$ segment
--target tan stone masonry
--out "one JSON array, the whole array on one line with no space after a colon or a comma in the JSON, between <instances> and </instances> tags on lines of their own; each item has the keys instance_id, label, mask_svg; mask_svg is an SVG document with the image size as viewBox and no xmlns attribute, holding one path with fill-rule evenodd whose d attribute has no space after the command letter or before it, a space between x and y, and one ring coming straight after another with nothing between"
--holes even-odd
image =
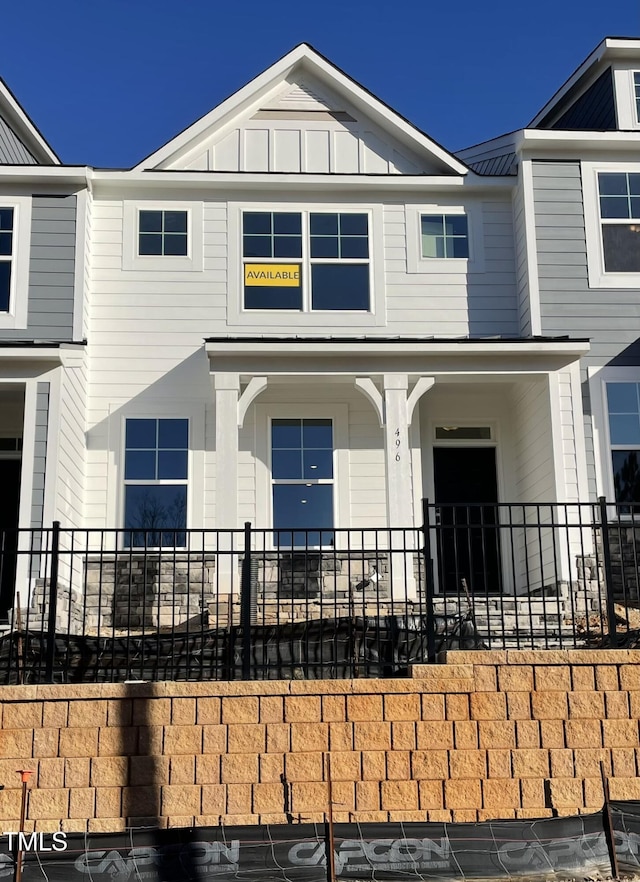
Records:
<instances>
[{"instance_id":1,"label":"tan stone masonry","mask_svg":"<svg viewBox=\"0 0 640 882\"><path fill-rule=\"evenodd\" d=\"M557 651L449 652L440 665L415 667L409 680L385 680L124 684L2 687L0 745L0 822L3 830L17 829L20 805L20 779L15 770L26 766L35 769L29 800L28 829L109 831L157 822L164 826L276 823L323 820L327 806L326 753L330 751L335 819L466 821L491 818L540 817L598 810L602 802L600 763L605 763L613 799L640 799L640 651Z\"/></svg>"}]
</instances>

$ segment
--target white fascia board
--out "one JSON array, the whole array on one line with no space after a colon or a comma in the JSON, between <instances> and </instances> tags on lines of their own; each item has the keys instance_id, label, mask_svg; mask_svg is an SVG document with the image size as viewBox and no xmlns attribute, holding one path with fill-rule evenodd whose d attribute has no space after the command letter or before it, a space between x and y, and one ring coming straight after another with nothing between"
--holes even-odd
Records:
<instances>
[{"instance_id":1,"label":"white fascia board","mask_svg":"<svg viewBox=\"0 0 640 882\"><path fill-rule=\"evenodd\" d=\"M0 181L7 179L12 183L43 183L47 182L58 183L68 183L76 185L85 185L92 170L85 166L63 166L58 164L54 166L32 165L0 165Z\"/></svg>"},{"instance_id":2,"label":"white fascia board","mask_svg":"<svg viewBox=\"0 0 640 882\"><path fill-rule=\"evenodd\" d=\"M48 162L59 165L60 160L20 105L6 84L0 78L0 111L16 134L24 141L27 147L38 161Z\"/></svg>"},{"instance_id":3,"label":"white fascia board","mask_svg":"<svg viewBox=\"0 0 640 882\"><path fill-rule=\"evenodd\" d=\"M567 356L578 359L589 351L590 343L579 341L509 343L486 342L481 343L429 342L399 341L395 343L382 342L371 339L365 342L341 341L316 341L308 340L286 341L251 341L231 340L204 344L209 358L224 356L249 354L256 355L265 354L283 356L298 356L302 353L328 357L351 355L374 355L378 357L403 355L474 356L488 357L521 355L526 356Z\"/></svg>"},{"instance_id":4,"label":"white fascia board","mask_svg":"<svg viewBox=\"0 0 640 882\"><path fill-rule=\"evenodd\" d=\"M69 343L58 346L3 346L0 341L0 361L4 362L17 361L39 361L63 364L74 362L79 354L83 352L85 348L84 344L77 344Z\"/></svg>"},{"instance_id":5,"label":"white fascia board","mask_svg":"<svg viewBox=\"0 0 640 882\"><path fill-rule=\"evenodd\" d=\"M437 158L455 173L465 175L469 171L466 165L401 117L366 90L317 53L308 45L303 43L297 46L269 68L134 167L134 171L156 168L192 144L196 139L211 133L225 124L235 115L240 114L246 105L253 103L280 81L284 80L296 65L300 65L317 76L332 89L345 94L350 102L378 121L385 128L392 128L400 140L416 149L424 151Z\"/></svg>"},{"instance_id":6,"label":"white fascia board","mask_svg":"<svg viewBox=\"0 0 640 882\"><path fill-rule=\"evenodd\" d=\"M634 131L601 132L524 129L518 132L515 144L518 153L533 149L550 149L572 151L575 155L576 149L585 150L601 150L626 151L633 150L637 151L640 146L640 132Z\"/></svg>"},{"instance_id":7,"label":"white fascia board","mask_svg":"<svg viewBox=\"0 0 640 882\"><path fill-rule=\"evenodd\" d=\"M326 192L332 189L361 191L378 189L405 190L416 192L447 189L483 190L510 189L515 185L515 176L486 177L470 172L465 176L444 175L352 174L246 173L165 171L121 172L92 172L91 182L96 192L123 188L154 191L176 189L183 190L194 189L200 192L206 187L215 188L217 194L224 190L272 190L281 192L285 188L294 188L298 191L315 190Z\"/></svg>"},{"instance_id":8,"label":"white fascia board","mask_svg":"<svg viewBox=\"0 0 640 882\"><path fill-rule=\"evenodd\" d=\"M592 69L593 76L589 78L591 82L600 72L599 67L602 62L622 58L640 58L640 39L624 39L606 38L599 44L571 75L530 122L528 127L534 127L550 113L576 83Z\"/></svg>"}]
</instances>

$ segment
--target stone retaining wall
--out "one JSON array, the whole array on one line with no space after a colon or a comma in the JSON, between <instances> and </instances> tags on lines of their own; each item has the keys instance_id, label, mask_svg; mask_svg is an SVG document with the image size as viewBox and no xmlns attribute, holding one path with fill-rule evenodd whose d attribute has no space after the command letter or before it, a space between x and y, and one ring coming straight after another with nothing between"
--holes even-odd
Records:
<instances>
[{"instance_id":1,"label":"stone retaining wall","mask_svg":"<svg viewBox=\"0 0 640 882\"><path fill-rule=\"evenodd\" d=\"M449 652L441 665L415 667L411 680L385 680L129 684L3 687L0 743L0 822L4 830L17 829L20 804L20 768L34 768L28 811L28 829L111 831L158 822L162 825L283 823L322 820L327 807L326 751L330 752L336 820L384 821L389 820L475 821L489 818L544 817L597 810L603 801L599 762L604 763L613 799L640 799L640 651Z\"/></svg>"}]
</instances>

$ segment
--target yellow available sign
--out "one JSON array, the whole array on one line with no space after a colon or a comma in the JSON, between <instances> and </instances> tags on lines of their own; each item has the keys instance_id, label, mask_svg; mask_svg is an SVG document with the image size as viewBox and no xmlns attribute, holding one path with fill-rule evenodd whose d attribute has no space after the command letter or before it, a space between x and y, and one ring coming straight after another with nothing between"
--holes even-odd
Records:
<instances>
[{"instance_id":1,"label":"yellow available sign","mask_svg":"<svg viewBox=\"0 0 640 882\"><path fill-rule=\"evenodd\" d=\"M300 265L256 264L245 264L245 285L256 287L270 286L285 287L300 287Z\"/></svg>"}]
</instances>

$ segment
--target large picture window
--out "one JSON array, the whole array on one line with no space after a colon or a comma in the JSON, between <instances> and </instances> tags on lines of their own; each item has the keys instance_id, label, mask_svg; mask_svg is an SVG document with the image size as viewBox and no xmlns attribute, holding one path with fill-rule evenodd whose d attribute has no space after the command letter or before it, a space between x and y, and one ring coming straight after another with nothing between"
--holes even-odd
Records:
<instances>
[{"instance_id":1,"label":"large picture window","mask_svg":"<svg viewBox=\"0 0 640 882\"><path fill-rule=\"evenodd\" d=\"M597 176L604 268L606 273L640 273L640 172L599 172Z\"/></svg>"},{"instance_id":2,"label":"large picture window","mask_svg":"<svg viewBox=\"0 0 640 882\"><path fill-rule=\"evenodd\" d=\"M271 423L271 462L273 517L276 544L282 546L321 546L331 544L333 539L334 511L333 425L331 419L273 419Z\"/></svg>"},{"instance_id":3,"label":"large picture window","mask_svg":"<svg viewBox=\"0 0 640 882\"><path fill-rule=\"evenodd\" d=\"M188 419L126 419L125 442L125 492L124 511L125 547L183 547L186 543L188 459L189 440Z\"/></svg>"},{"instance_id":4,"label":"large picture window","mask_svg":"<svg viewBox=\"0 0 640 882\"><path fill-rule=\"evenodd\" d=\"M247 211L242 216L243 305L246 310L335 311L339 310L370 311L370 270L369 217L367 213L326 212L261 212Z\"/></svg>"},{"instance_id":5,"label":"large picture window","mask_svg":"<svg viewBox=\"0 0 640 882\"><path fill-rule=\"evenodd\" d=\"M611 382L606 384L609 429L615 498L617 503L640 503L640 382Z\"/></svg>"}]
</instances>

